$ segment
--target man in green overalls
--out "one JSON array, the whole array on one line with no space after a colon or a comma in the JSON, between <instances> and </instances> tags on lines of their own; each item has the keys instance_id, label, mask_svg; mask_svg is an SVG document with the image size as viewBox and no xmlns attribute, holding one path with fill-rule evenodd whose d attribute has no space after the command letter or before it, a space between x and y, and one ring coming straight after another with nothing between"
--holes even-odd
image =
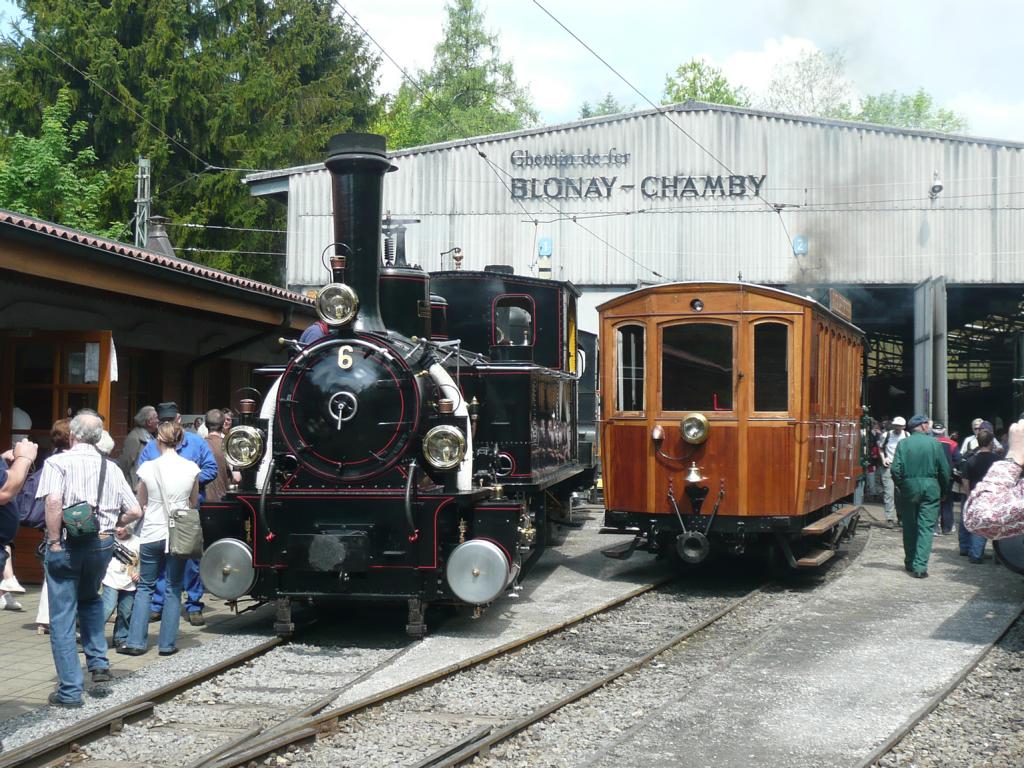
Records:
<instances>
[{"instance_id":1,"label":"man in green overalls","mask_svg":"<svg viewBox=\"0 0 1024 768\"><path fill-rule=\"evenodd\" d=\"M949 486L951 471L943 446L930 435L930 421L925 415L914 415L907 424L908 438L898 444L894 455L891 472L896 491L896 504L902 521L905 558L905 568L914 578L925 578L932 547L933 531L939 514L941 496Z\"/></svg>"}]
</instances>

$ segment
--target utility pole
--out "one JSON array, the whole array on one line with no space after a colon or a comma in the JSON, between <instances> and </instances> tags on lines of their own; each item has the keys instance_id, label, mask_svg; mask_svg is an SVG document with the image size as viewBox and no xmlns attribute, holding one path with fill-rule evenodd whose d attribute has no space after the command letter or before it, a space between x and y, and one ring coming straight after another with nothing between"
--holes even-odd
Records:
<instances>
[{"instance_id":1,"label":"utility pole","mask_svg":"<svg viewBox=\"0 0 1024 768\"><path fill-rule=\"evenodd\" d=\"M138 160L136 205L135 224L135 247L146 248L148 239L148 225L151 209L151 190L150 163L149 159L140 156Z\"/></svg>"}]
</instances>

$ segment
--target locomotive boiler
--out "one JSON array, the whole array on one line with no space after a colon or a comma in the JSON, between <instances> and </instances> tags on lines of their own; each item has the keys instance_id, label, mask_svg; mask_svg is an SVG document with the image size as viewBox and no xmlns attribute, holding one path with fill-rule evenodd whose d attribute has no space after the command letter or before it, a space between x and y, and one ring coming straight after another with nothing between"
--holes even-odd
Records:
<instances>
[{"instance_id":1,"label":"locomotive boiler","mask_svg":"<svg viewBox=\"0 0 1024 768\"><path fill-rule=\"evenodd\" d=\"M699 564L713 551L779 553L791 567L817 567L833 556L841 540L854 532L860 508L850 504L861 469L860 432L863 335L848 319L811 299L780 290L744 283L691 282L652 286L611 300L599 307L601 335L602 457L605 503L605 533L632 535L632 540L605 553L624 558L637 549L678 556L684 563Z\"/></svg>"},{"instance_id":2,"label":"locomotive boiler","mask_svg":"<svg viewBox=\"0 0 1024 768\"><path fill-rule=\"evenodd\" d=\"M262 369L274 380L261 406L248 403L224 442L227 461L242 473L242 482L220 502L201 507L206 546L200 571L207 590L225 599L276 600L278 634L290 634L292 601L321 603L338 600L405 601L408 605L407 632L416 637L426 633L425 610L431 602L484 607L517 585L548 543L558 542L572 526L570 496L589 482L590 472L577 453L576 289L569 283L516 276L503 269L429 274L406 263L403 248L382 263L381 220L383 178L393 168L382 136L349 133L331 139L326 162L332 181L334 227L330 282L318 291L315 303L323 335L306 346L292 341L293 357L287 365Z\"/></svg>"}]
</instances>

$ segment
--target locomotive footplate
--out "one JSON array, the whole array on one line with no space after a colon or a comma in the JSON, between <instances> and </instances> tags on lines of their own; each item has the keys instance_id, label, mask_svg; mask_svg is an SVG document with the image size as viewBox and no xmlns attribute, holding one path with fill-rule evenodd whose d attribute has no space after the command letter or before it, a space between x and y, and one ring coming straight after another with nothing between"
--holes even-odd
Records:
<instances>
[{"instance_id":1,"label":"locomotive footplate","mask_svg":"<svg viewBox=\"0 0 1024 768\"><path fill-rule=\"evenodd\" d=\"M359 573L368 571L370 559L370 541L366 531L352 531L343 533L291 534L288 538L288 563L290 567L302 570L322 572L349 573Z\"/></svg>"}]
</instances>

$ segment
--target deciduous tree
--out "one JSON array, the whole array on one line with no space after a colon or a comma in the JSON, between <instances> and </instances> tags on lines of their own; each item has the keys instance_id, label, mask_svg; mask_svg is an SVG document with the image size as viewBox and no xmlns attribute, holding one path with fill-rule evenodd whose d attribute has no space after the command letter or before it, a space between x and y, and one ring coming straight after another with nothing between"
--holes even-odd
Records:
<instances>
[{"instance_id":1,"label":"deciduous tree","mask_svg":"<svg viewBox=\"0 0 1024 768\"><path fill-rule=\"evenodd\" d=\"M764 105L767 109L794 114L839 118L848 118L852 117L851 103L854 98L853 90L845 75L845 57L838 51L807 51L795 60L778 65L764 97Z\"/></svg>"},{"instance_id":2,"label":"deciduous tree","mask_svg":"<svg viewBox=\"0 0 1024 768\"><path fill-rule=\"evenodd\" d=\"M627 107L619 101L609 92L604 99L592 106L588 102L584 102L581 106L579 116L580 119L606 115L620 114L635 109L635 105Z\"/></svg>"},{"instance_id":3,"label":"deciduous tree","mask_svg":"<svg viewBox=\"0 0 1024 768\"><path fill-rule=\"evenodd\" d=\"M966 130L968 126L966 118L948 109L935 106L933 99L922 87L915 94L900 94L894 91L868 96L863 99L855 119L885 125L949 132L961 132Z\"/></svg>"},{"instance_id":4,"label":"deciduous tree","mask_svg":"<svg viewBox=\"0 0 1024 768\"><path fill-rule=\"evenodd\" d=\"M104 236L116 238L125 236L126 226L104 221L100 213L104 208L104 198L110 186L110 175L95 167L96 155L91 146L77 148L88 128L82 120L69 125L72 108L69 90L61 89L55 103L44 108L40 136L28 137L19 131L0 144L0 207Z\"/></svg>"},{"instance_id":5,"label":"deciduous tree","mask_svg":"<svg viewBox=\"0 0 1024 768\"><path fill-rule=\"evenodd\" d=\"M698 58L694 58L678 67L674 74L667 75L662 104L678 103L690 100L724 105L745 106L749 105L749 97L744 87L733 87L728 81L721 70Z\"/></svg>"}]
</instances>

